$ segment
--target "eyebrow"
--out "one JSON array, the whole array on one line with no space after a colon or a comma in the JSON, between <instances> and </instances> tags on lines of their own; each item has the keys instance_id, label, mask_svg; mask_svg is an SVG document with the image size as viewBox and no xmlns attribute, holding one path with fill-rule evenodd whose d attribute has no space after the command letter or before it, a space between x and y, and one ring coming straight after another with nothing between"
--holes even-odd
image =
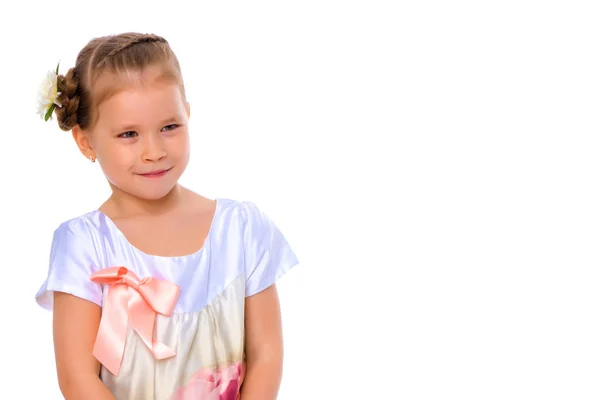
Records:
<instances>
[{"instance_id":1,"label":"eyebrow","mask_svg":"<svg viewBox=\"0 0 600 400\"><path fill-rule=\"evenodd\" d=\"M135 124L125 124L116 129L123 132L127 131L134 130L138 128L139 126ZM165 125L174 123L178 122L179 118L174 116L165 119L159 124L163 126Z\"/></svg>"}]
</instances>

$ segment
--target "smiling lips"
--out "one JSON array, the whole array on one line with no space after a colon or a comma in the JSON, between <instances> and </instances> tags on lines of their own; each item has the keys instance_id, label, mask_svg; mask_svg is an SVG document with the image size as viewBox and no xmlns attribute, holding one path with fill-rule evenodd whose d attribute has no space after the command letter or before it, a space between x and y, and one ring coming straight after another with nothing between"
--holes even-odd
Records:
<instances>
[{"instance_id":1,"label":"smiling lips","mask_svg":"<svg viewBox=\"0 0 600 400\"><path fill-rule=\"evenodd\" d=\"M149 178L157 178L165 175L171 168L168 169L152 171L152 172L144 174L138 174L141 176Z\"/></svg>"}]
</instances>

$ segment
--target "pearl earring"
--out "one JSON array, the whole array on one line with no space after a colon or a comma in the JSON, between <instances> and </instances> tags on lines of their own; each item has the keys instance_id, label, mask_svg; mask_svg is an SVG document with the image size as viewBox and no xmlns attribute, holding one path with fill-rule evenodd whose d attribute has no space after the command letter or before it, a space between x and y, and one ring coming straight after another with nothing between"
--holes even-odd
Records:
<instances>
[{"instance_id":1,"label":"pearl earring","mask_svg":"<svg viewBox=\"0 0 600 400\"><path fill-rule=\"evenodd\" d=\"M96 162L95 161L95 159L90 153L89 158L92 163Z\"/></svg>"}]
</instances>

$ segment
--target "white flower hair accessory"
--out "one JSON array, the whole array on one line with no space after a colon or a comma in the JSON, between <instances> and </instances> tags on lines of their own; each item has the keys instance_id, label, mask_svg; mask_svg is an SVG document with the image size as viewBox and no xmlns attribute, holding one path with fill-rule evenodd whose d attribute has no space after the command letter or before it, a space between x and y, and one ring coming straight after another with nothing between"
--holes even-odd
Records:
<instances>
[{"instance_id":1,"label":"white flower hair accessory","mask_svg":"<svg viewBox=\"0 0 600 400\"><path fill-rule=\"evenodd\" d=\"M38 93L38 112L37 112L44 121L48 121L48 119L52 119L52 113L57 106L62 108L62 105L57 101L57 97L61 94L58 90L58 73L60 62L59 62L55 70L48 71L47 76L41 84Z\"/></svg>"}]
</instances>

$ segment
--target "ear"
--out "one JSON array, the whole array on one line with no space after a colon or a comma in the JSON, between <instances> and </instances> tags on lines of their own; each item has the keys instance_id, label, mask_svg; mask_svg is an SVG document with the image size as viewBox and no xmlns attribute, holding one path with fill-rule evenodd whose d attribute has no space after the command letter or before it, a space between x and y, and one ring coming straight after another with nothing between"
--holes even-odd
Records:
<instances>
[{"instance_id":1,"label":"ear","mask_svg":"<svg viewBox=\"0 0 600 400\"><path fill-rule=\"evenodd\" d=\"M84 132L78 125L72 128L72 135L80 151L86 158L90 158L91 155L94 160L96 158L93 150L91 146L87 132Z\"/></svg>"}]
</instances>

